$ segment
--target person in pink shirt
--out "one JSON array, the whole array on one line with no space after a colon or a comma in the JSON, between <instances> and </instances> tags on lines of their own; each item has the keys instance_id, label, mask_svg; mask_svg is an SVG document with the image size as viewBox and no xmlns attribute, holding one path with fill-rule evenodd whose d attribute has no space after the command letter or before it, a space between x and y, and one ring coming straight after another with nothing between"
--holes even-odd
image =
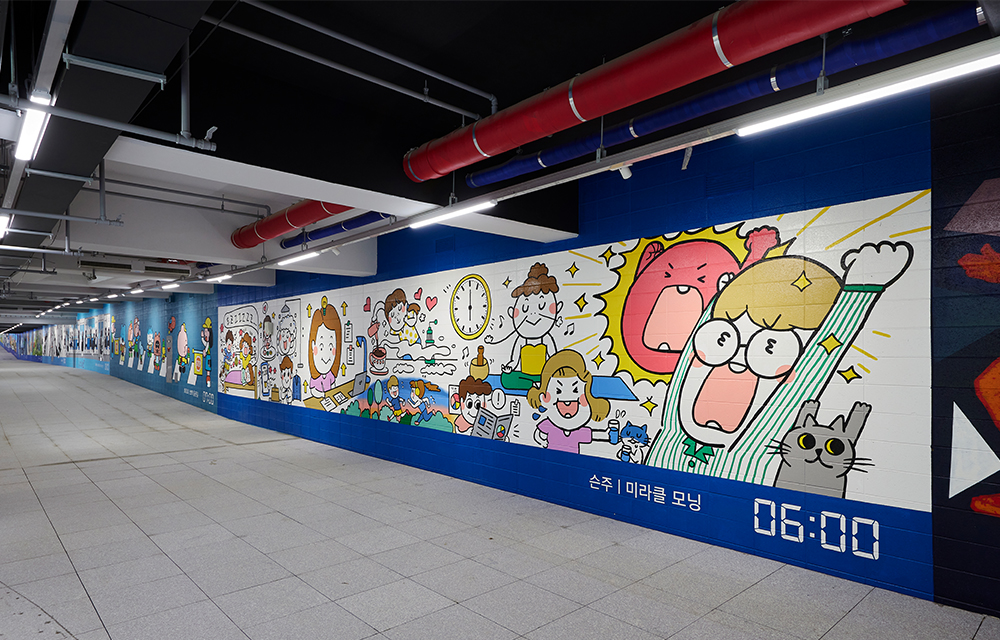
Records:
<instances>
[{"instance_id":1,"label":"person in pink shirt","mask_svg":"<svg viewBox=\"0 0 1000 640\"><path fill-rule=\"evenodd\" d=\"M571 350L561 350L546 361L540 377L540 388L531 388L528 393L528 402L534 408L544 413L544 419L536 425L534 439L539 445L550 449L575 453L580 453L580 446L596 440L610 440L606 431L595 431L587 424L602 421L610 411L610 403L605 399L595 398L591 392L592 377L581 354Z\"/></svg>"}]
</instances>

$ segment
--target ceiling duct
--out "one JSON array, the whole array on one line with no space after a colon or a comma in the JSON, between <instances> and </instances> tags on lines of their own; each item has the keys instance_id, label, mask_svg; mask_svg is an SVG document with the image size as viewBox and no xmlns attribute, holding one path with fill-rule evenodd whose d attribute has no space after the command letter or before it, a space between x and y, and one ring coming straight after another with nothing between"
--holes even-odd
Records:
<instances>
[{"instance_id":1,"label":"ceiling duct","mask_svg":"<svg viewBox=\"0 0 1000 640\"><path fill-rule=\"evenodd\" d=\"M845 0L837 2L804 2L797 0L744 0L730 5L699 21L546 91L408 152L403 159L404 172L412 181L420 182L445 176L453 171L577 125L703 79L736 65L752 60L852 23L904 6L907 0Z\"/></svg>"},{"instance_id":2,"label":"ceiling duct","mask_svg":"<svg viewBox=\"0 0 1000 640\"><path fill-rule=\"evenodd\" d=\"M310 200L306 200L293 205L255 222L240 228L233 232L231 239L234 246L241 249L248 249L259 245L268 240L275 238L332 216L352 209L353 207Z\"/></svg>"}]
</instances>

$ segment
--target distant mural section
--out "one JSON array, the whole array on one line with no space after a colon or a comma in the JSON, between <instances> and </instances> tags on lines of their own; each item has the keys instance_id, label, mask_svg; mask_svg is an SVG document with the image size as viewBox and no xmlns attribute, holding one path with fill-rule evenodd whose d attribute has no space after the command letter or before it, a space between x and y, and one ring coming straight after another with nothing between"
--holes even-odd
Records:
<instances>
[{"instance_id":1,"label":"distant mural section","mask_svg":"<svg viewBox=\"0 0 1000 640\"><path fill-rule=\"evenodd\" d=\"M79 315L75 325L46 325L33 330L17 334L2 335L3 343L9 350L20 358L33 360L39 362L86 369L103 373L109 373L111 339L110 314L102 310Z\"/></svg>"},{"instance_id":2,"label":"distant mural section","mask_svg":"<svg viewBox=\"0 0 1000 640\"><path fill-rule=\"evenodd\" d=\"M612 243L400 280L218 308L217 382L182 370L180 381L223 394L613 460L619 462L927 512L931 509L930 449L929 190L685 232ZM199 346L196 320L188 320L186 345ZM117 324L131 340L146 329ZM878 553L878 522L874 523L874 550Z\"/></svg>"},{"instance_id":3,"label":"distant mural section","mask_svg":"<svg viewBox=\"0 0 1000 640\"><path fill-rule=\"evenodd\" d=\"M176 294L166 299L148 299L129 301L113 305L111 320L111 374L129 381L214 412L216 404L216 338L215 325L216 300L214 295Z\"/></svg>"}]
</instances>

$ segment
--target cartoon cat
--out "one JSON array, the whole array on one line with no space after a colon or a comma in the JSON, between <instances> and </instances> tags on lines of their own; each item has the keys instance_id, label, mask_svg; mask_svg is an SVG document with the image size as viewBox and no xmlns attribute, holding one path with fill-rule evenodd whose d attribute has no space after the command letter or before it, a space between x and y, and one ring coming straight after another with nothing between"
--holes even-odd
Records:
<instances>
[{"instance_id":1,"label":"cartoon cat","mask_svg":"<svg viewBox=\"0 0 1000 640\"><path fill-rule=\"evenodd\" d=\"M634 425L630 422L627 422L625 427L621 430L620 439L622 446L616 456L623 461L638 464L643 464L646 456L646 448L650 441L647 431L646 425Z\"/></svg>"},{"instance_id":2,"label":"cartoon cat","mask_svg":"<svg viewBox=\"0 0 1000 640\"><path fill-rule=\"evenodd\" d=\"M845 496L848 473L860 466L870 466L869 459L856 457L856 445L871 410L871 405L859 402L854 404L846 420L839 415L828 425L819 424L815 418L821 404L813 399L803 403L793 426L781 439L771 446L770 454L781 455L781 463L774 482L775 487L815 493L840 498Z\"/></svg>"}]
</instances>

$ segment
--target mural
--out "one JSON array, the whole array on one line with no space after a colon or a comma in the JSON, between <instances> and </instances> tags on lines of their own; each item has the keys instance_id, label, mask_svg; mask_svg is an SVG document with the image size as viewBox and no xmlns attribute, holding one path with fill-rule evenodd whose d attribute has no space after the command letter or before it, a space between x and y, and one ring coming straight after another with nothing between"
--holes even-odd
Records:
<instances>
[{"instance_id":1,"label":"mural","mask_svg":"<svg viewBox=\"0 0 1000 640\"><path fill-rule=\"evenodd\" d=\"M930 511L929 367L912 365L930 358L928 241L930 190L726 225L602 245L417 277L219 309L217 320L221 354L218 393L410 425L641 465L925 511Z\"/></svg>"}]
</instances>

